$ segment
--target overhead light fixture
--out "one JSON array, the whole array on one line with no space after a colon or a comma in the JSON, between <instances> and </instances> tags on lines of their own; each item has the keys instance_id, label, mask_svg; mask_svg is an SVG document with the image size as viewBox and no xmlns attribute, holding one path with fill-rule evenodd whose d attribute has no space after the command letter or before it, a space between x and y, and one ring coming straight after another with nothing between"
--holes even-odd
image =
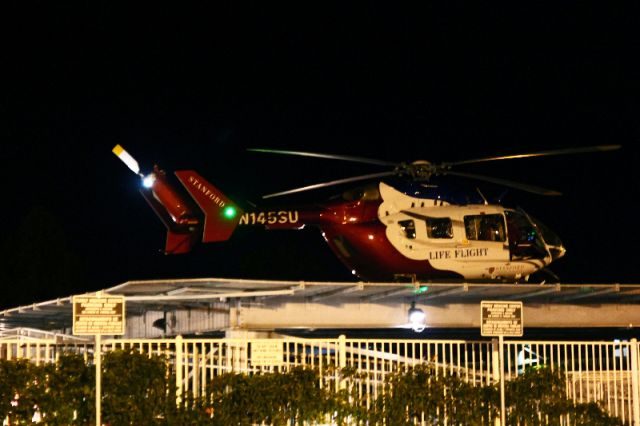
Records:
<instances>
[{"instance_id":1,"label":"overhead light fixture","mask_svg":"<svg viewBox=\"0 0 640 426\"><path fill-rule=\"evenodd\" d=\"M425 312L421 309L415 307L415 302L412 302L408 314L409 323L413 331L418 332L422 332L426 327L426 316Z\"/></svg>"},{"instance_id":2,"label":"overhead light fixture","mask_svg":"<svg viewBox=\"0 0 640 426\"><path fill-rule=\"evenodd\" d=\"M163 318L155 319L157 320L153 321L152 326L161 330L162 331L166 331L166 319L164 316Z\"/></svg>"}]
</instances>

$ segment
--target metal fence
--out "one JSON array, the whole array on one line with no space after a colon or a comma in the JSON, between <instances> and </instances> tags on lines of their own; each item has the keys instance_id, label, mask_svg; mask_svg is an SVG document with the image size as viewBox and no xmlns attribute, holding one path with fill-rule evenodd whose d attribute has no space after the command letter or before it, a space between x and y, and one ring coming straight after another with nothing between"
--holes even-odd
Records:
<instances>
[{"instance_id":1,"label":"metal fence","mask_svg":"<svg viewBox=\"0 0 640 426\"><path fill-rule=\"evenodd\" d=\"M340 367L354 367L358 373L358 391L368 407L383 389L381 385L388 374L406 369L417 364L429 362L435 367L436 374L453 374L474 385L486 385L498 383L502 373L506 381L523 374L526 368L535 365L546 365L565 372L567 396L576 402L597 402L611 414L629 423L640 425L640 401L638 389L638 342L634 339L627 342L593 342L503 341L504 368L501 372L499 360L500 347L497 339L481 341L445 340L413 340L349 339L342 336L331 339L307 339L288 337L273 339L184 339L179 336L172 339L111 339L102 341L102 352L120 349L135 349L142 353L162 355L169 359L176 374L178 400L188 393L197 397L205 394L207 383L226 372L251 373L266 371L285 371L294 366L306 366L317 367L323 376L322 384L338 388L346 385L338 372ZM62 352L70 351L83 354L89 362L92 358L95 344L85 341L61 341L59 337L42 337L16 336L0 339L0 359L27 358L36 363L54 362Z\"/></svg>"}]
</instances>

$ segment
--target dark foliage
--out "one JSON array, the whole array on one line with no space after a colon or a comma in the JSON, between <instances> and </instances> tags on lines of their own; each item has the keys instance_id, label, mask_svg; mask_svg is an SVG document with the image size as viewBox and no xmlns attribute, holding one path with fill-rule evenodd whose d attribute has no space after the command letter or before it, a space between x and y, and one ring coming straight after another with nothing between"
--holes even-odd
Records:
<instances>
[{"instance_id":1,"label":"dark foliage","mask_svg":"<svg viewBox=\"0 0 640 426\"><path fill-rule=\"evenodd\" d=\"M280 425L327 423L342 425L347 423L401 425L424 421L432 425L446 424L492 425L499 414L499 393L497 385L475 386L454 374L446 374L430 365L419 365L387 374L381 385L353 368L326 370L321 377L317 369L295 367L287 371L249 374L226 373L216 377L207 384L204 398L192 398L187 394L177 405L175 377L166 358L127 350L106 353L103 366L103 422L113 425L247 425L261 423ZM30 423L36 411L48 425L90 425L94 416L94 368L77 355L62 355L56 364L35 365L25 360L0 361L0 419L8 418L12 424ZM534 425L559 425L568 417L576 425L614 426L623 424L618 418L610 417L597 403L575 404L566 397L565 379L562 372L544 367L528 371L506 383L507 407L507 424ZM382 386L375 399L371 397L375 386Z\"/></svg>"}]
</instances>

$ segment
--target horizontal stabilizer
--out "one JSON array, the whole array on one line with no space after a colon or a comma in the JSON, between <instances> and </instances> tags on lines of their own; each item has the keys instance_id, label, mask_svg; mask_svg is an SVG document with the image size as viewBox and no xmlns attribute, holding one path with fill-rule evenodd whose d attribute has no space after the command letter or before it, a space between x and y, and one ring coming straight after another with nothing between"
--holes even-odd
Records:
<instances>
[{"instance_id":1,"label":"horizontal stabilizer","mask_svg":"<svg viewBox=\"0 0 640 426\"><path fill-rule=\"evenodd\" d=\"M174 222L164 206L153 196L152 190L148 189L141 189L141 194L156 213L167 229L167 237L164 252L166 254L179 254L189 252L198 240L197 226L188 227L179 226Z\"/></svg>"},{"instance_id":2,"label":"horizontal stabilizer","mask_svg":"<svg viewBox=\"0 0 640 426\"><path fill-rule=\"evenodd\" d=\"M181 254L189 252L198 239L198 235L194 232L186 233L179 233L168 230L167 233L167 238L165 248L165 254Z\"/></svg>"}]
</instances>

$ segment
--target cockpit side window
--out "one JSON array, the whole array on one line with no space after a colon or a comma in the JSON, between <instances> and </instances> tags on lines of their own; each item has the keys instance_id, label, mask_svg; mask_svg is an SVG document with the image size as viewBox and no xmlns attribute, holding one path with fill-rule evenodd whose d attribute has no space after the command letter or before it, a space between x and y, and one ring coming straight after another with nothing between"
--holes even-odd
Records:
<instances>
[{"instance_id":1,"label":"cockpit side window","mask_svg":"<svg viewBox=\"0 0 640 426\"><path fill-rule=\"evenodd\" d=\"M506 241L506 236L504 220L503 216L500 214L490 214L486 215L474 215L464 216L466 236L468 240L489 241L503 242Z\"/></svg>"},{"instance_id":2,"label":"cockpit side window","mask_svg":"<svg viewBox=\"0 0 640 426\"><path fill-rule=\"evenodd\" d=\"M452 223L450 218L427 218L426 220L427 234L429 238L440 239L449 239L453 238Z\"/></svg>"},{"instance_id":3,"label":"cockpit side window","mask_svg":"<svg viewBox=\"0 0 640 426\"><path fill-rule=\"evenodd\" d=\"M416 237L416 232L414 220L408 220L399 221L397 225L400 225L401 230L406 238L411 239L415 239Z\"/></svg>"}]
</instances>

